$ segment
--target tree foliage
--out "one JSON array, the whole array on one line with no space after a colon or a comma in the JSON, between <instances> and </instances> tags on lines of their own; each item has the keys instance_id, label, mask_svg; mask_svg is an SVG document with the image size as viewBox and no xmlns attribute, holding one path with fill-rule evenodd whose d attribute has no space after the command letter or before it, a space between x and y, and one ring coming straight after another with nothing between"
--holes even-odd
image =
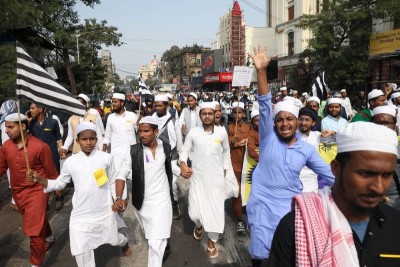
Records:
<instances>
[{"instance_id":1,"label":"tree foliage","mask_svg":"<svg viewBox=\"0 0 400 267\"><path fill-rule=\"evenodd\" d=\"M32 36L23 44L31 55L44 66L54 66L59 77L59 82L75 94L82 92L90 93L94 90L99 93L104 89L105 71L97 55L103 46L121 45L121 34L117 32L117 28L107 25L106 21L98 22L94 19L86 19L80 24L78 13L75 9L77 1L73 0L9 0L1 2L0 9L0 35L9 32L13 32L21 28L30 27L36 34ZM8 88L14 85L9 81L15 80L15 68L10 71L14 73L14 79L10 77L10 72L7 67L16 67L11 62L15 61L15 53L13 58L0 58L0 71L1 88ZM100 0L80 0L84 4L91 7L100 3ZM41 38L51 42L52 47L42 47L40 43ZM80 65L77 61L77 33L79 37ZM0 49L10 49L10 44L0 44Z\"/></svg>"},{"instance_id":2,"label":"tree foliage","mask_svg":"<svg viewBox=\"0 0 400 267\"><path fill-rule=\"evenodd\" d=\"M381 0L377 1L369 0L338 0L336 1L324 1L324 8L319 14L304 16L299 26L303 28L307 28L311 30L313 38L309 40L308 48L302 53L298 64L299 72L295 73L301 76L308 74L309 78L303 77L297 78L306 82L309 89L311 86L311 81L320 71L325 71L327 83L335 90L342 88L354 89L364 87L368 76L368 59L369 39L372 33L374 23L380 23L389 21L400 14L400 6L391 0Z\"/></svg>"},{"instance_id":3,"label":"tree foliage","mask_svg":"<svg viewBox=\"0 0 400 267\"><path fill-rule=\"evenodd\" d=\"M175 45L173 46L168 50L164 52L161 58L161 62L162 62L166 63L167 69L167 73L163 73L162 72L163 76L168 76L170 80L178 75L182 75L185 69L183 65L183 63L182 56L187 53L195 54L199 54L203 52L203 47L196 44L192 45L194 46L186 46L182 48L179 48L179 47Z\"/></svg>"}]
</instances>

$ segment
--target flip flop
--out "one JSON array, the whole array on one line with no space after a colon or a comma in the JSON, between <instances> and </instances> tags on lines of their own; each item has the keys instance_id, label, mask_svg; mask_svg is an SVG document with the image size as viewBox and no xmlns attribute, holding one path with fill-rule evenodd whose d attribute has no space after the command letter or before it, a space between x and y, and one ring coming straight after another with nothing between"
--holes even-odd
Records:
<instances>
[{"instance_id":1,"label":"flip flop","mask_svg":"<svg viewBox=\"0 0 400 267\"><path fill-rule=\"evenodd\" d=\"M216 247L212 248L208 248L207 246L207 249L208 255L210 259L213 259L218 257L218 251ZM211 255L215 252L213 251L216 251L215 255Z\"/></svg>"},{"instance_id":2,"label":"flip flop","mask_svg":"<svg viewBox=\"0 0 400 267\"><path fill-rule=\"evenodd\" d=\"M46 252L54 245L55 241L55 238L53 241L49 242L50 241L45 241L45 252Z\"/></svg>"},{"instance_id":3,"label":"flip flop","mask_svg":"<svg viewBox=\"0 0 400 267\"><path fill-rule=\"evenodd\" d=\"M198 239L198 241L202 239L203 232L203 228L202 226L199 231L199 228L195 227L193 231L193 236L197 241ZM199 235L195 234L198 233L199 233Z\"/></svg>"}]
</instances>

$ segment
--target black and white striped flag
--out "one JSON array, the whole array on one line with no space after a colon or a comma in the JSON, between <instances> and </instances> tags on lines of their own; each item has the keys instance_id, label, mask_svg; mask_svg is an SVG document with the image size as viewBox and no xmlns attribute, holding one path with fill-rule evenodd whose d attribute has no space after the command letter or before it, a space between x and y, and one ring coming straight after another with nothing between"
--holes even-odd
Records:
<instances>
[{"instance_id":1,"label":"black and white striped flag","mask_svg":"<svg viewBox=\"0 0 400 267\"><path fill-rule=\"evenodd\" d=\"M139 79L139 93L141 93L143 95L152 94L143 80L140 74Z\"/></svg>"},{"instance_id":2,"label":"black and white striped flag","mask_svg":"<svg viewBox=\"0 0 400 267\"><path fill-rule=\"evenodd\" d=\"M317 96L321 101L327 99L327 94L329 91L329 89L325 82L324 77L324 73L326 72L323 72L322 75L320 74L317 76L315 81L312 87L312 92L313 96Z\"/></svg>"},{"instance_id":3,"label":"black and white striped flag","mask_svg":"<svg viewBox=\"0 0 400 267\"><path fill-rule=\"evenodd\" d=\"M25 50L21 44L17 42L16 46L17 54L17 72L16 91L16 95L38 104L42 106L64 111L81 116L85 116L85 107L76 99L72 96L70 92L60 85L38 64L34 60Z\"/></svg>"}]
</instances>

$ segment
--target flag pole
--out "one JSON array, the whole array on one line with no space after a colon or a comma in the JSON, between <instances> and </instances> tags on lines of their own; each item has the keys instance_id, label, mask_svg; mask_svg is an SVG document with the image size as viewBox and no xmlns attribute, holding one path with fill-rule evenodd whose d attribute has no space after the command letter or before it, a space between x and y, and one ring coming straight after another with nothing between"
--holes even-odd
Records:
<instances>
[{"instance_id":1,"label":"flag pole","mask_svg":"<svg viewBox=\"0 0 400 267\"><path fill-rule=\"evenodd\" d=\"M142 102L142 98L141 94L143 93L139 92L139 106L138 119L141 115L141 110Z\"/></svg>"},{"instance_id":2,"label":"flag pole","mask_svg":"<svg viewBox=\"0 0 400 267\"><path fill-rule=\"evenodd\" d=\"M20 114L20 100L19 98L17 103L18 111L18 119L20 131L23 145L24 152L26 164L27 171L29 174L30 170L28 155L26 146L24 133L22 129L22 124Z\"/></svg>"},{"instance_id":3,"label":"flag pole","mask_svg":"<svg viewBox=\"0 0 400 267\"><path fill-rule=\"evenodd\" d=\"M235 135L234 133L235 139L237 135L238 121L238 117L236 114L235 125ZM237 92L237 105L239 108L239 104L240 90L238 94ZM233 109L232 110L233 112Z\"/></svg>"}]
</instances>

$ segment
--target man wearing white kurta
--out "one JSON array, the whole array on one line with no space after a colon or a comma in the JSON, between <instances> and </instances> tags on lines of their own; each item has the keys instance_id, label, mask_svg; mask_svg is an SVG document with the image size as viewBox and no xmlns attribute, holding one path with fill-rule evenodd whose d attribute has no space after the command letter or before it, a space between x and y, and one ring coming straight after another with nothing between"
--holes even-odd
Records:
<instances>
[{"instance_id":1,"label":"man wearing white kurta","mask_svg":"<svg viewBox=\"0 0 400 267\"><path fill-rule=\"evenodd\" d=\"M98 138L97 145L97 149L101 150L103 142L102 143L104 132L104 126L100 116L97 110L89 108L90 99L87 95L83 94L79 94L77 98L86 108L85 116L81 117L75 115L71 116L68 120L68 129L67 136L65 140L64 144L59 151L60 157L64 157L68 151L71 145L73 145L72 149L72 153L75 154L80 151L79 145L75 142L76 136L76 129L78 124L84 121L90 121L96 125L96 133Z\"/></svg>"},{"instance_id":2,"label":"man wearing white kurta","mask_svg":"<svg viewBox=\"0 0 400 267\"><path fill-rule=\"evenodd\" d=\"M200 115L203 125L191 130L186 138L185 143L180 156L180 163L182 176L187 179L191 176L191 181L189 191L189 215L191 219L196 225L193 232L194 239L200 240L204 229L208 234L208 254L210 258L216 258L218 255L218 251L215 246L219 236L224 230L224 207L225 195L224 188L225 184L224 177L230 163L230 152L227 132L224 128L214 127L214 113L215 107L212 102L203 102L200 108ZM193 164L192 168L188 168L186 164L189 154L191 150L195 151L192 154Z\"/></svg>"},{"instance_id":3,"label":"man wearing white kurta","mask_svg":"<svg viewBox=\"0 0 400 267\"><path fill-rule=\"evenodd\" d=\"M107 151L108 146L111 145L111 153L114 157L116 169L119 169L122 163L123 157L127 151L129 151L130 146L136 144L136 128L137 116L135 113L125 110L125 95L121 93L113 93L112 99L113 113L108 116L105 134L103 141L103 152ZM123 199L127 199L127 192L126 186L123 195ZM112 188L113 195L115 198L115 184L111 184Z\"/></svg>"},{"instance_id":4,"label":"man wearing white kurta","mask_svg":"<svg viewBox=\"0 0 400 267\"><path fill-rule=\"evenodd\" d=\"M57 190L61 190L72 180L74 184L75 191L72 200L73 209L71 213L69 228L71 253L75 257L78 267L95 267L94 249L104 244L110 244L116 246L120 246L124 253L129 249L127 238L118 232L118 224L121 220L118 214L112 211L113 200L111 194L110 183L114 182L115 176L115 167L112 155L106 153L95 149L96 143L96 126L90 122L83 122L78 125L77 129L78 141L81 147L80 152L66 159L59 177L55 180L48 180L33 174L29 181L36 182L45 186L44 192L48 193ZM115 200L120 200L120 197Z\"/></svg>"},{"instance_id":5,"label":"man wearing white kurta","mask_svg":"<svg viewBox=\"0 0 400 267\"><path fill-rule=\"evenodd\" d=\"M157 138L169 143L171 147L171 160L173 175L173 194L174 196L172 206L173 204L173 216L176 220L181 216L179 207L178 202L178 188L176 183L177 179L180 174L180 169L177 163L178 159L178 155L177 144L179 134L180 130L179 123L168 111L169 104L168 103L168 96L160 94L155 96L154 104L156 112L152 116L155 122L157 122L158 127L158 131Z\"/></svg>"},{"instance_id":6,"label":"man wearing white kurta","mask_svg":"<svg viewBox=\"0 0 400 267\"><path fill-rule=\"evenodd\" d=\"M298 126L298 133L302 140L312 145L318 150L318 145L319 147L321 134L319 131L311 131L312 127L316 124L317 118L318 115L316 111L307 107L303 107L305 108L300 109L299 113ZM316 173L306 166L304 166L301 171L299 177L302 183L303 187L302 192L318 192L318 177Z\"/></svg>"},{"instance_id":7,"label":"man wearing white kurta","mask_svg":"<svg viewBox=\"0 0 400 267\"><path fill-rule=\"evenodd\" d=\"M135 213L148 241L149 250L148 257L148 267L161 267L164 256L166 257L170 254L170 249L167 245L167 241L170 236L172 221L172 206L171 201L172 191L171 187L172 181L171 155L170 157L171 146L167 142L163 143L160 139L156 139L158 132L157 120L150 116L146 116L139 121L139 131L140 143L136 144L131 147L130 153L126 153L120 170L119 171L117 177L127 177L132 169L132 203L135 209ZM121 193L122 189L117 189L117 194Z\"/></svg>"}]
</instances>

